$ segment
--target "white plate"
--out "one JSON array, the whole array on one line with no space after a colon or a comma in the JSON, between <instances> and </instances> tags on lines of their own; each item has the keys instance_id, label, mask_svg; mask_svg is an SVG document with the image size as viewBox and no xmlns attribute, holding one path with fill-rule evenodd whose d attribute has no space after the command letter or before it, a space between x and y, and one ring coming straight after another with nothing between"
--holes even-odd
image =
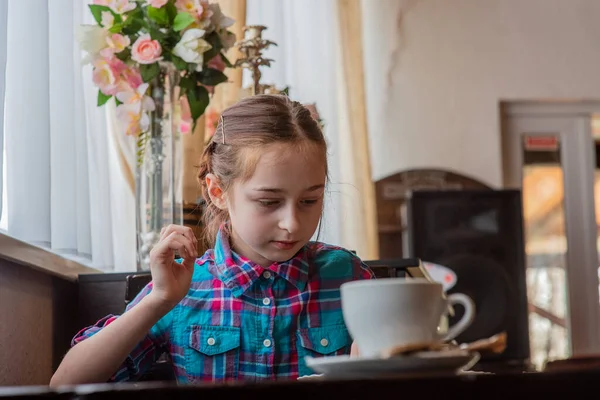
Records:
<instances>
[{"instance_id":1,"label":"white plate","mask_svg":"<svg viewBox=\"0 0 600 400\"><path fill-rule=\"evenodd\" d=\"M475 352L459 351L450 351L448 352L423 352L408 356L400 356L388 358L370 358L352 357L348 355L316 358L310 357L305 358L307 366L317 373L322 374L329 378L366 378L399 377L430 375L454 375L463 370L467 370L479 360L479 354Z\"/></svg>"}]
</instances>

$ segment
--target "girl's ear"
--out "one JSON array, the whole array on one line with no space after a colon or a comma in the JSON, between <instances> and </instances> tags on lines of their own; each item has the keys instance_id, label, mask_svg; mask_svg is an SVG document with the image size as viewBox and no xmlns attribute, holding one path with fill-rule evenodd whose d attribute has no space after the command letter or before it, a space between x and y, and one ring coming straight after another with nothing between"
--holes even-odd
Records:
<instances>
[{"instance_id":1,"label":"girl's ear","mask_svg":"<svg viewBox=\"0 0 600 400\"><path fill-rule=\"evenodd\" d=\"M208 189L208 193L212 203L216 205L219 209L223 210L227 210L227 205L225 193L220 186L218 178L214 174L210 173L206 175L205 181Z\"/></svg>"}]
</instances>

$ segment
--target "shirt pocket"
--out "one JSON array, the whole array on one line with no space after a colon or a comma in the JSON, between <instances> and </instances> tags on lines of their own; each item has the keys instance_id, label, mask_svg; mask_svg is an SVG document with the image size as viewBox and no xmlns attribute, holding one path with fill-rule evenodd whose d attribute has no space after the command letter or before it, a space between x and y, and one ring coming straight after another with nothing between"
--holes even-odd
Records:
<instances>
[{"instance_id":1,"label":"shirt pocket","mask_svg":"<svg viewBox=\"0 0 600 400\"><path fill-rule=\"evenodd\" d=\"M345 355L350 353L352 340L345 325L334 325L330 326L297 329L298 370L299 376L314 374L313 370L306 366L305 357L307 356L316 357Z\"/></svg>"},{"instance_id":2,"label":"shirt pocket","mask_svg":"<svg viewBox=\"0 0 600 400\"><path fill-rule=\"evenodd\" d=\"M210 381L215 382L219 382L237 379L239 370L240 344L241 331L239 327L200 325L193 325L189 327L189 339L187 348L185 349L186 353L185 367L188 378L191 383L205 382Z\"/></svg>"}]
</instances>

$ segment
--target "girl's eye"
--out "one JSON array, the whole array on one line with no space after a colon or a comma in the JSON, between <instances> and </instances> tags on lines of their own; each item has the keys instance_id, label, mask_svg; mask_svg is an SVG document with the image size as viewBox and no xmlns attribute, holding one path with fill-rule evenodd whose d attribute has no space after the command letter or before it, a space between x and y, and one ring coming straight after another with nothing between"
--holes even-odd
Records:
<instances>
[{"instance_id":1,"label":"girl's eye","mask_svg":"<svg viewBox=\"0 0 600 400\"><path fill-rule=\"evenodd\" d=\"M317 203L318 199L308 199L306 200L302 200L302 203L306 205L312 205Z\"/></svg>"},{"instance_id":2,"label":"girl's eye","mask_svg":"<svg viewBox=\"0 0 600 400\"><path fill-rule=\"evenodd\" d=\"M264 207L271 207L275 206L279 204L279 201L277 200L258 200L259 204Z\"/></svg>"}]
</instances>

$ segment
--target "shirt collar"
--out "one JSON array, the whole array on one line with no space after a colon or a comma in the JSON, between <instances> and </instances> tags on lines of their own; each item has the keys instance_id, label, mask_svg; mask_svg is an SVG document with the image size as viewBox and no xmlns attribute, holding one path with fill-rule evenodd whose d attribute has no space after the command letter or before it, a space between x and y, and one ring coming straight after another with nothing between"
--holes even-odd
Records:
<instances>
[{"instance_id":1,"label":"shirt collar","mask_svg":"<svg viewBox=\"0 0 600 400\"><path fill-rule=\"evenodd\" d=\"M214 248L214 264L213 268L210 272L220 280L228 287L236 298L242 295L255 281L259 279L262 273L267 269L285 279L293 285L300 291L303 291L308 280L309 270L309 248L307 244L292 258L284 262L276 262L265 268L236 253L231 249L229 236L226 230L222 227L218 234Z\"/></svg>"}]
</instances>

